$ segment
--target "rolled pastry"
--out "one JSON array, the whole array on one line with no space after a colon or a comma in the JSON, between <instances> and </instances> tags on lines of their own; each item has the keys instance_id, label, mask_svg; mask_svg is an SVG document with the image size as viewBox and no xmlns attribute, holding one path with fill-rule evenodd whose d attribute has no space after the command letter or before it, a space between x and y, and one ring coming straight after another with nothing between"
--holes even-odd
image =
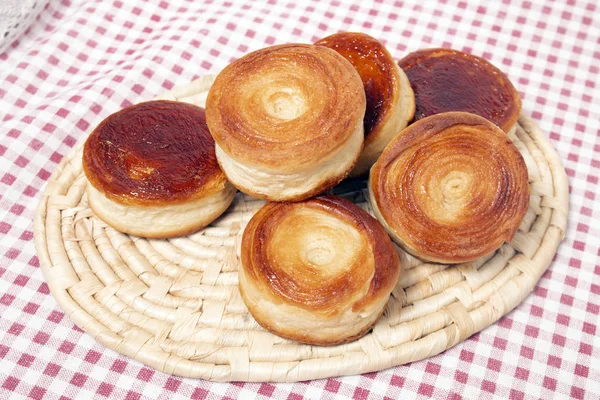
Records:
<instances>
[{"instance_id":1,"label":"rolled pastry","mask_svg":"<svg viewBox=\"0 0 600 400\"><path fill-rule=\"evenodd\" d=\"M416 102L415 121L434 114L452 111L462 111L477 114L491 121L506 132L511 131L514 127L521 111L521 100L518 93L506 75L493 65L484 59L476 56L455 50L439 48L421 50L411 53L399 61L399 65L407 75L414 91Z\"/></svg>"},{"instance_id":2,"label":"rolled pastry","mask_svg":"<svg viewBox=\"0 0 600 400\"><path fill-rule=\"evenodd\" d=\"M361 79L350 63L333 50L320 46L290 44L270 47L253 52L229 64L217 77L209 92L207 100L207 122L216 143L217 159L228 178L238 189L253 196L273 201L296 201L312 197L335 185L345 177L355 165L363 145L363 119L366 101Z\"/></svg>"},{"instance_id":3,"label":"rolled pastry","mask_svg":"<svg viewBox=\"0 0 600 400\"><path fill-rule=\"evenodd\" d=\"M413 118L415 110L415 100L412 88L406 75L398 66L384 45L376 39L363 33L343 32L329 36L318 41L314 44L328 47L338 52L352 64L361 77L366 95L366 110L364 120L364 128L365 144L358 161L350 176L360 176L366 174L391 139L403 129Z\"/></svg>"},{"instance_id":4,"label":"rolled pastry","mask_svg":"<svg viewBox=\"0 0 600 400\"><path fill-rule=\"evenodd\" d=\"M401 272L401 265L395 247L378 221L352 202L336 197L327 195L296 203L269 203L255 214L244 231L241 250L242 265L239 272L239 286L242 297L251 314L261 326L283 337L310 344L329 345L346 342L364 335L381 315Z\"/></svg>"},{"instance_id":5,"label":"rolled pastry","mask_svg":"<svg viewBox=\"0 0 600 400\"><path fill-rule=\"evenodd\" d=\"M529 189L526 165L520 153L502 130L483 117L463 112L449 112L427 117L409 126L389 144L371 170L369 182L370 201L377 217L395 242L408 252L423 260L444 263L457 263L470 261L494 251L506 241L510 241L517 230L529 206Z\"/></svg>"},{"instance_id":6,"label":"rolled pastry","mask_svg":"<svg viewBox=\"0 0 600 400\"><path fill-rule=\"evenodd\" d=\"M234 198L235 189L227 180L216 160L213 140L206 125L204 109L185 103L161 100L145 102L131 106L109 116L96 127L85 142L83 154L83 170L89 182L88 199L90 207L98 217L119 231L145 237L160 238L184 235L206 226L226 210Z\"/></svg>"}]
</instances>

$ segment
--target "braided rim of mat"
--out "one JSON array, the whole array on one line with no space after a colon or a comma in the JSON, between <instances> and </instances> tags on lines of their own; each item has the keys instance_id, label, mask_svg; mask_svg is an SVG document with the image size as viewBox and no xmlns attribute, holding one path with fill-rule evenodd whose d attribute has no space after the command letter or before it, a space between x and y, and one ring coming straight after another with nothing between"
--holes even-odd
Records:
<instances>
[{"instance_id":1,"label":"braided rim of mat","mask_svg":"<svg viewBox=\"0 0 600 400\"><path fill-rule=\"evenodd\" d=\"M248 313L237 288L240 240L245 225L264 202L239 193L226 213L207 228L188 236L165 240L155 240L129 236L109 227L94 215L87 205L86 186L81 164L82 146L63 159L50 179L35 215L35 242L42 270L55 299L72 321L103 345L166 373L217 381L297 381L377 371L439 354L493 323L516 307L531 291L551 262L565 231L568 211L568 185L565 171L554 149L531 119L522 115L515 130L508 134L524 157L528 168L531 191L531 205L514 239L492 254L476 261L452 266L422 262L399 250L406 269L395 288L383 316L365 337L350 343L329 347L310 346L281 338L262 329ZM190 102L202 106L214 77L205 77L167 93L160 98ZM365 181L347 181L330 191L358 204L371 213Z\"/></svg>"}]
</instances>

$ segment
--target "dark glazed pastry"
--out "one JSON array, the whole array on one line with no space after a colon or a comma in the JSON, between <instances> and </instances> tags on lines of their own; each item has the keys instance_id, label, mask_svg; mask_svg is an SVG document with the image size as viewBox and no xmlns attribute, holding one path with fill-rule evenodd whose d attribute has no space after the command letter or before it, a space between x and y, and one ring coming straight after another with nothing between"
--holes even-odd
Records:
<instances>
[{"instance_id":1,"label":"dark glazed pastry","mask_svg":"<svg viewBox=\"0 0 600 400\"><path fill-rule=\"evenodd\" d=\"M411 53L399 61L399 65L407 75L414 91L416 102L415 121L434 114L452 111L462 111L477 114L491 121L506 132L510 131L515 125L521 110L521 98L507 76L485 59L459 51L448 49L425 49Z\"/></svg>"},{"instance_id":2,"label":"dark glazed pastry","mask_svg":"<svg viewBox=\"0 0 600 400\"><path fill-rule=\"evenodd\" d=\"M391 139L403 129L414 116L415 104L413 91L405 74L398 66L383 44L371 36L362 33L344 32L329 36L318 41L314 44L331 48L343 56L352 64L359 74L362 80L367 100L364 124L365 145L358 162L350 176L358 176L366 173Z\"/></svg>"},{"instance_id":3,"label":"dark glazed pastry","mask_svg":"<svg viewBox=\"0 0 600 400\"><path fill-rule=\"evenodd\" d=\"M244 231L241 253L242 266L239 272L239 285L243 300L258 323L267 329L281 336L309 344L328 345L346 342L362 336L371 328L383 311L401 272L401 265L395 248L381 225L368 213L347 200L327 195L296 203L269 203L255 214Z\"/></svg>"},{"instance_id":4,"label":"dark glazed pastry","mask_svg":"<svg viewBox=\"0 0 600 400\"><path fill-rule=\"evenodd\" d=\"M512 239L529 207L529 189L526 165L520 153L504 132L488 120L470 113L450 112L427 117L409 126L389 144L371 170L369 184L370 201L377 217L397 244L420 259L443 263L457 263L469 261L493 252L505 242Z\"/></svg>"},{"instance_id":5,"label":"dark glazed pastry","mask_svg":"<svg viewBox=\"0 0 600 400\"><path fill-rule=\"evenodd\" d=\"M150 237L164 237L182 235L198 229L210 223L228 207L232 200L235 192L218 165L214 150L214 142L206 124L204 110L191 104L161 100L141 103L124 109L107 117L90 135L86 141L83 154L83 169L90 184L89 203L93 211L108 224L123 232Z\"/></svg>"}]
</instances>

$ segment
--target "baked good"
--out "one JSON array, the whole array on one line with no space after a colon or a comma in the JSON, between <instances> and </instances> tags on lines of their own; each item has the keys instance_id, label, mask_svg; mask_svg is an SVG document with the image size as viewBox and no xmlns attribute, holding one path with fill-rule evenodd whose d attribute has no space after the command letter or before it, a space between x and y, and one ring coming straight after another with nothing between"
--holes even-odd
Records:
<instances>
[{"instance_id":1,"label":"baked good","mask_svg":"<svg viewBox=\"0 0 600 400\"><path fill-rule=\"evenodd\" d=\"M423 260L444 263L466 262L493 252L506 241L510 241L517 230L529 206L529 189L526 165L520 153L504 132L485 118L465 112L449 112L427 117L409 126L389 144L371 170L369 182L370 201L377 217L395 242L408 252Z\"/></svg>"},{"instance_id":2,"label":"baked good","mask_svg":"<svg viewBox=\"0 0 600 400\"><path fill-rule=\"evenodd\" d=\"M185 235L206 226L226 210L234 198L235 188L227 181L216 160L213 141L205 121L205 114L202 108L186 103L162 100L145 102L128 107L107 117L92 132L85 143L83 153L83 170L89 182L88 195L89 206L98 217L117 230L134 235L157 238Z\"/></svg>"},{"instance_id":3,"label":"baked good","mask_svg":"<svg viewBox=\"0 0 600 400\"><path fill-rule=\"evenodd\" d=\"M507 132L511 131L515 126L521 110L521 100L518 93L506 75L486 60L479 57L452 49L435 48L415 51L399 61L399 65L407 75L414 91L416 102L415 121L434 114L452 111L461 111L473 113L486 118Z\"/></svg>"},{"instance_id":4,"label":"baked good","mask_svg":"<svg viewBox=\"0 0 600 400\"><path fill-rule=\"evenodd\" d=\"M413 92L407 76L398 66L393 58L382 43L370 36L362 33L348 32L343 32L329 36L318 41L314 44L328 47L338 52L352 64L361 77L366 95L366 110L363 123L365 140L364 147L357 164L349 176L360 176L365 174L377 159L390 140L404 128L413 118L415 110L415 101Z\"/></svg>"},{"instance_id":5,"label":"baked good","mask_svg":"<svg viewBox=\"0 0 600 400\"><path fill-rule=\"evenodd\" d=\"M354 166L363 145L363 119L366 101L361 79L350 63L333 50L320 46L300 44L290 44L269 47L251 53L229 64L217 77L208 94L206 106L207 122L216 143L217 159L228 178L238 189L253 196L273 201L297 201L314 196L333 186L343 179Z\"/></svg>"},{"instance_id":6,"label":"baked good","mask_svg":"<svg viewBox=\"0 0 600 400\"><path fill-rule=\"evenodd\" d=\"M242 266L239 271L239 286L242 297L250 312L261 326L283 337L310 344L329 345L350 341L364 335L381 315L401 272L401 266L396 249L379 223L365 211L349 201L328 194L302 202L292 203L268 203L253 216L243 234L241 249Z\"/></svg>"}]
</instances>

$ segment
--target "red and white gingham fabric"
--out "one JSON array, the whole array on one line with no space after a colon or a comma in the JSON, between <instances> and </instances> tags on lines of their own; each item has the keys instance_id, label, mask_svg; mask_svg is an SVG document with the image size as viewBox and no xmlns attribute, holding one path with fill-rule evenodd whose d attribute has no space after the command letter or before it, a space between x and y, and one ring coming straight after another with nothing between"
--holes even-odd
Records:
<instances>
[{"instance_id":1,"label":"red and white gingham fabric","mask_svg":"<svg viewBox=\"0 0 600 400\"><path fill-rule=\"evenodd\" d=\"M392 2L271 0L267 2L237 1L51 0L34 24L0 56L0 352L0 398L150 398L288 398L453 398L600 398L600 76L600 5L596 0L524 1L512 0L471 2L409 0ZM45 284L34 249L32 219L46 181L63 156L107 115L142 98L149 98L206 73L217 73L224 65L252 50L279 43L312 41L338 31L364 31L382 40L397 59L420 47L451 47L484 56L508 74L523 97L523 108L540 125L562 157L570 180L571 206L567 235L555 259L533 293L519 307L492 326L439 356L377 373L292 384L214 383L165 375L103 347L78 328L60 311Z\"/></svg>"}]
</instances>

